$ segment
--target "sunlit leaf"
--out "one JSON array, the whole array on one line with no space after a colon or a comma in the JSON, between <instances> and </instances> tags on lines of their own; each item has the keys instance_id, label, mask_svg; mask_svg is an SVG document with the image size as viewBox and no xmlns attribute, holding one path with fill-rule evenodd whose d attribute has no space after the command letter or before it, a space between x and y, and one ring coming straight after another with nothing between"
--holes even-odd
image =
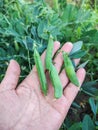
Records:
<instances>
[{"instance_id":1,"label":"sunlit leaf","mask_svg":"<svg viewBox=\"0 0 98 130\"><path fill-rule=\"evenodd\" d=\"M76 52L80 50L82 48L83 44L83 42L81 41L79 41L73 44L73 46L72 51L71 49L70 55L71 55Z\"/></svg>"}]
</instances>

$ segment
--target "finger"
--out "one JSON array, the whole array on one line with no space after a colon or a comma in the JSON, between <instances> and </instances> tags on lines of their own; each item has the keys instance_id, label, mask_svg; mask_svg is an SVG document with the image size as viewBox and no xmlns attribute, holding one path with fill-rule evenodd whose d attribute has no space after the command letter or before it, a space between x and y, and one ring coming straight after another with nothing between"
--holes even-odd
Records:
<instances>
[{"instance_id":1,"label":"finger","mask_svg":"<svg viewBox=\"0 0 98 130\"><path fill-rule=\"evenodd\" d=\"M67 44L64 44L60 51L60 53L56 56L54 60L55 66L59 74L59 72L63 63L63 60L62 51L64 51L68 53L72 50L73 44L69 42L65 43Z\"/></svg>"},{"instance_id":2,"label":"finger","mask_svg":"<svg viewBox=\"0 0 98 130\"><path fill-rule=\"evenodd\" d=\"M65 69L63 69L60 74L60 78L62 85L63 88L68 84L69 80L66 74ZM76 59L74 60L76 67L79 63L80 59Z\"/></svg>"},{"instance_id":3,"label":"finger","mask_svg":"<svg viewBox=\"0 0 98 130\"><path fill-rule=\"evenodd\" d=\"M14 60L11 60L6 72L5 76L1 83L1 91L5 90L3 91L10 89L15 89L18 82L18 81L20 74L20 67L18 63Z\"/></svg>"},{"instance_id":4,"label":"finger","mask_svg":"<svg viewBox=\"0 0 98 130\"><path fill-rule=\"evenodd\" d=\"M70 106L71 104L75 98L77 94L80 89L80 87L76 87L74 84L70 83L69 84L64 90L64 96L65 96L69 103ZM80 85L81 86L84 80L86 72L85 71L83 68L81 68L77 71L77 75Z\"/></svg>"},{"instance_id":5,"label":"finger","mask_svg":"<svg viewBox=\"0 0 98 130\"><path fill-rule=\"evenodd\" d=\"M75 66L77 66L79 64L80 60L80 58L78 59L74 59Z\"/></svg>"}]
</instances>

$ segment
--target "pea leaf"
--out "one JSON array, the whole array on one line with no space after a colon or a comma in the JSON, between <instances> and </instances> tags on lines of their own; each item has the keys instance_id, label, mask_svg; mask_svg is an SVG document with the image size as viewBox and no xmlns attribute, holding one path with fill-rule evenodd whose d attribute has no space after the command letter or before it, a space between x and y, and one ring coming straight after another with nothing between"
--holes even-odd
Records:
<instances>
[{"instance_id":1,"label":"pea leaf","mask_svg":"<svg viewBox=\"0 0 98 130\"><path fill-rule=\"evenodd\" d=\"M85 115L84 120L83 118L82 130L95 130L95 127L93 121L92 121L90 116L89 115Z\"/></svg>"},{"instance_id":2,"label":"pea leaf","mask_svg":"<svg viewBox=\"0 0 98 130\"><path fill-rule=\"evenodd\" d=\"M73 101L72 106L78 109L82 108L80 106L80 105L75 102L74 103Z\"/></svg>"},{"instance_id":3,"label":"pea leaf","mask_svg":"<svg viewBox=\"0 0 98 130\"><path fill-rule=\"evenodd\" d=\"M88 59L87 61L81 64L77 67L77 69L82 68L84 68L87 64L89 61Z\"/></svg>"},{"instance_id":4,"label":"pea leaf","mask_svg":"<svg viewBox=\"0 0 98 130\"><path fill-rule=\"evenodd\" d=\"M33 46L34 40L29 36L27 36L25 40L23 42L26 48L27 49L31 51L33 51Z\"/></svg>"},{"instance_id":5,"label":"pea leaf","mask_svg":"<svg viewBox=\"0 0 98 130\"><path fill-rule=\"evenodd\" d=\"M95 121L95 123L98 127L98 121Z\"/></svg>"},{"instance_id":6,"label":"pea leaf","mask_svg":"<svg viewBox=\"0 0 98 130\"><path fill-rule=\"evenodd\" d=\"M77 123L75 123L67 130L81 130L82 124L81 122Z\"/></svg>"},{"instance_id":7,"label":"pea leaf","mask_svg":"<svg viewBox=\"0 0 98 130\"><path fill-rule=\"evenodd\" d=\"M48 25L47 20L42 20L44 21L40 21L40 23L39 23L37 31L38 31L38 35L39 37L47 40L48 39L48 35L49 31L48 33L49 29L48 31Z\"/></svg>"},{"instance_id":8,"label":"pea leaf","mask_svg":"<svg viewBox=\"0 0 98 130\"><path fill-rule=\"evenodd\" d=\"M85 51L81 50L78 51L70 55L70 58L75 58L75 59L83 57L86 53Z\"/></svg>"},{"instance_id":9,"label":"pea leaf","mask_svg":"<svg viewBox=\"0 0 98 130\"><path fill-rule=\"evenodd\" d=\"M1 58L5 56L6 56L6 51L2 48L0 48L0 56Z\"/></svg>"},{"instance_id":10,"label":"pea leaf","mask_svg":"<svg viewBox=\"0 0 98 130\"><path fill-rule=\"evenodd\" d=\"M81 41L79 41L73 44L73 48L71 52L70 51L70 55L71 55L76 52L78 51L82 48L83 42Z\"/></svg>"},{"instance_id":11,"label":"pea leaf","mask_svg":"<svg viewBox=\"0 0 98 130\"><path fill-rule=\"evenodd\" d=\"M96 116L97 111L97 107L95 103L94 98L90 97L92 98L89 98L89 103L91 107L91 109L95 116Z\"/></svg>"},{"instance_id":12,"label":"pea leaf","mask_svg":"<svg viewBox=\"0 0 98 130\"><path fill-rule=\"evenodd\" d=\"M35 26L32 26L31 30L31 34L32 34L34 39L37 39L38 35L37 37L37 31Z\"/></svg>"},{"instance_id":13,"label":"pea leaf","mask_svg":"<svg viewBox=\"0 0 98 130\"><path fill-rule=\"evenodd\" d=\"M93 86L97 85L97 80L96 80L94 81L85 82L82 86L82 91L87 94L91 96L98 96L98 89Z\"/></svg>"}]
</instances>

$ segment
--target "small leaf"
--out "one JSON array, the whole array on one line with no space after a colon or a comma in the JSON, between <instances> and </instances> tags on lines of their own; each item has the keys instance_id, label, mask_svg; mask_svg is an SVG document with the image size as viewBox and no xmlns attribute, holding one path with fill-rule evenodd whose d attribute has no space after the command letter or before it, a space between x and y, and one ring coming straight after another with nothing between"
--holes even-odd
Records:
<instances>
[{"instance_id":1,"label":"small leaf","mask_svg":"<svg viewBox=\"0 0 98 130\"><path fill-rule=\"evenodd\" d=\"M37 31L38 31L38 35L39 37L44 39L47 40L48 38L48 32L49 34L48 30L49 32L48 28L48 24L46 20L42 20L44 21L40 21L40 23L39 23Z\"/></svg>"},{"instance_id":2,"label":"small leaf","mask_svg":"<svg viewBox=\"0 0 98 130\"><path fill-rule=\"evenodd\" d=\"M33 45L34 41L30 36L26 36L26 38L23 42L27 50L33 51Z\"/></svg>"},{"instance_id":3,"label":"small leaf","mask_svg":"<svg viewBox=\"0 0 98 130\"><path fill-rule=\"evenodd\" d=\"M32 26L31 30L31 34L32 34L34 39L36 39L37 35L36 27Z\"/></svg>"},{"instance_id":4,"label":"small leaf","mask_svg":"<svg viewBox=\"0 0 98 130\"><path fill-rule=\"evenodd\" d=\"M82 130L95 130L95 127L93 121L92 121L90 116L89 115L85 115L84 120L83 118Z\"/></svg>"},{"instance_id":5,"label":"small leaf","mask_svg":"<svg viewBox=\"0 0 98 130\"><path fill-rule=\"evenodd\" d=\"M96 80L94 81L85 82L82 86L82 91L87 94L91 96L98 96L98 89L93 86L97 85L97 80Z\"/></svg>"},{"instance_id":6,"label":"small leaf","mask_svg":"<svg viewBox=\"0 0 98 130\"><path fill-rule=\"evenodd\" d=\"M78 109L82 108L80 106L80 105L75 102L74 103L73 101L72 106Z\"/></svg>"},{"instance_id":7,"label":"small leaf","mask_svg":"<svg viewBox=\"0 0 98 130\"><path fill-rule=\"evenodd\" d=\"M77 69L82 68L84 68L87 64L89 61L88 59L87 61L81 64L77 67Z\"/></svg>"},{"instance_id":8,"label":"small leaf","mask_svg":"<svg viewBox=\"0 0 98 130\"><path fill-rule=\"evenodd\" d=\"M80 121L79 123L75 123L67 130L81 130L82 126L82 123Z\"/></svg>"},{"instance_id":9,"label":"small leaf","mask_svg":"<svg viewBox=\"0 0 98 130\"><path fill-rule=\"evenodd\" d=\"M98 121L95 121L95 123L98 127Z\"/></svg>"},{"instance_id":10,"label":"small leaf","mask_svg":"<svg viewBox=\"0 0 98 130\"><path fill-rule=\"evenodd\" d=\"M2 48L0 48L0 56L1 58L7 55L5 50Z\"/></svg>"},{"instance_id":11,"label":"small leaf","mask_svg":"<svg viewBox=\"0 0 98 130\"><path fill-rule=\"evenodd\" d=\"M95 116L96 116L97 110L96 104L95 103L94 98L89 98L89 102L91 107L91 109Z\"/></svg>"},{"instance_id":12,"label":"small leaf","mask_svg":"<svg viewBox=\"0 0 98 130\"><path fill-rule=\"evenodd\" d=\"M17 31L11 28L7 28L5 32L5 35L10 36L15 36L16 37L20 35L16 32Z\"/></svg>"},{"instance_id":13,"label":"small leaf","mask_svg":"<svg viewBox=\"0 0 98 130\"><path fill-rule=\"evenodd\" d=\"M81 50L78 51L70 55L70 58L77 58L75 59L83 57L86 53L85 51Z\"/></svg>"},{"instance_id":14,"label":"small leaf","mask_svg":"<svg viewBox=\"0 0 98 130\"><path fill-rule=\"evenodd\" d=\"M70 51L70 55L71 55L76 52L78 51L82 48L83 42L81 41L79 41L73 44L73 48L71 52Z\"/></svg>"}]
</instances>

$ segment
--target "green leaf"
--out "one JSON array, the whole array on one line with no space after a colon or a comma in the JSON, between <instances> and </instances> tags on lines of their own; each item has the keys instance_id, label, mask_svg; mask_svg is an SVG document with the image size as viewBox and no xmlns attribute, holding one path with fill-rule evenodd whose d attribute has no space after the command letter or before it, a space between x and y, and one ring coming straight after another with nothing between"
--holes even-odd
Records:
<instances>
[{"instance_id":1,"label":"green leaf","mask_svg":"<svg viewBox=\"0 0 98 130\"><path fill-rule=\"evenodd\" d=\"M77 17L76 15L77 19L76 17L77 22L81 22L81 23L88 20L91 14L91 11L89 10L85 10L81 8L78 10Z\"/></svg>"},{"instance_id":2,"label":"green leaf","mask_svg":"<svg viewBox=\"0 0 98 130\"><path fill-rule=\"evenodd\" d=\"M20 35L24 35L25 31L25 27L24 23L20 22L22 21L17 20L15 24L15 28L16 32Z\"/></svg>"},{"instance_id":3,"label":"green leaf","mask_svg":"<svg viewBox=\"0 0 98 130\"><path fill-rule=\"evenodd\" d=\"M80 121L79 123L75 123L67 130L81 130L82 126L82 123Z\"/></svg>"},{"instance_id":4,"label":"green leaf","mask_svg":"<svg viewBox=\"0 0 98 130\"><path fill-rule=\"evenodd\" d=\"M93 121L92 121L90 116L89 115L85 115L83 121L82 126L82 130L95 130L95 127Z\"/></svg>"},{"instance_id":5,"label":"green leaf","mask_svg":"<svg viewBox=\"0 0 98 130\"><path fill-rule=\"evenodd\" d=\"M73 48L70 53L70 55L71 55L76 52L80 50L81 49L83 45L83 41L79 41L73 44Z\"/></svg>"},{"instance_id":6,"label":"green leaf","mask_svg":"<svg viewBox=\"0 0 98 130\"><path fill-rule=\"evenodd\" d=\"M0 0L0 8L3 7L3 0Z\"/></svg>"},{"instance_id":7,"label":"green leaf","mask_svg":"<svg viewBox=\"0 0 98 130\"><path fill-rule=\"evenodd\" d=\"M74 21L76 17L77 11L77 10L76 6L74 6L71 4L67 4L65 8L64 6L64 9L62 13L62 20L66 23L64 24L68 24L70 22Z\"/></svg>"},{"instance_id":8,"label":"green leaf","mask_svg":"<svg viewBox=\"0 0 98 130\"><path fill-rule=\"evenodd\" d=\"M23 43L25 46L27 50L33 51L33 46L34 40L29 36L27 36L23 41Z\"/></svg>"},{"instance_id":9,"label":"green leaf","mask_svg":"<svg viewBox=\"0 0 98 130\"><path fill-rule=\"evenodd\" d=\"M48 33L49 29L48 31L48 25L47 20L42 20L44 21L40 21L40 23L39 23L37 31L38 31L38 35L39 37L44 39L47 40L48 39L48 35L49 31Z\"/></svg>"},{"instance_id":10,"label":"green leaf","mask_svg":"<svg viewBox=\"0 0 98 130\"><path fill-rule=\"evenodd\" d=\"M95 123L98 127L98 121L95 121Z\"/></svg>"},{"instance_id":11,"label":"green leaf","mask_svg":"<svg viewBox=\"0 0 98 130\"><path fill-rule=\"evenodd\" d=\"M77 69L82 68L84 68L87 64L89 61L88 59L87 61L81 64L77 67Z\"/></svg>"},{"instance_id":12,"label":"green leaf","mask_svg":"<svg viewBox=\"0 0 98 130\"><path fill-rule=\"evenodd\" d=\"M70 58L75 58L75 59L83 57L86 53L85 51L81 50L78 51L70 55Z\"/></svg>"},{"instance_id":13,"label":"green leaf","mask_svg":"<svg viewBox=\"0 0 98 130\"><path fill-rule=\"evenodd\" d=\"M74 103L73 101L72 106L78 109L82 108L81 107L80 105L75 102Z\"/></svg>"},{"instance_id":14,"label":"green leaf","mask_svg":"<svg viewBox=\"0 0 98 130\"><path fill-rule=\"evenodd\" d=\"M98 89L93 86L97 85L97 80L93 81L91 81L83 83L81 90L85 93L91 96L98 96Z\"/></svg>"},{"instance_id":15,"label":"green leaf","mask_svg":"<svg viewBox=\"0 0 98 130\"><path fill-rule=\"evenodd\" d=\"M1 58L7 55L5 50L2 48L0 48L0 56Z\"/></svg>"},{"instance_id":16,"label":"green leaf","mask_svg":"<svg viewBox=\"0 0 98 130\"><path fill-rule=\"evenodd\" d=\"M31 30L31 34L32 34L34 39L38 38L37 37L37 34L36 27L32 26Z\"/></svg>"},{"instance_id":17,"label":"green leaf","mask_svg":"<svg viewBox=\"0 0 98 130\"><path fill-rule=\"evenodd\" d=\"M16 32L17 31L10 27L6 29L5 34L5 35L10 36L15 36L15 37L20 35Z\"/></svg>"},{"instance_id":18,"label":"green leaf","mask_svg":"<svg viewBox=\"0 0 98 130\"><path fill-rule=\"evenodd\" d=\"M89 98L89 103L91 107L91 109L95 116L96 116L97 111L97 107L95 103L94 98L90 97L92 98Z\"/></svg>"}]
</instances>

